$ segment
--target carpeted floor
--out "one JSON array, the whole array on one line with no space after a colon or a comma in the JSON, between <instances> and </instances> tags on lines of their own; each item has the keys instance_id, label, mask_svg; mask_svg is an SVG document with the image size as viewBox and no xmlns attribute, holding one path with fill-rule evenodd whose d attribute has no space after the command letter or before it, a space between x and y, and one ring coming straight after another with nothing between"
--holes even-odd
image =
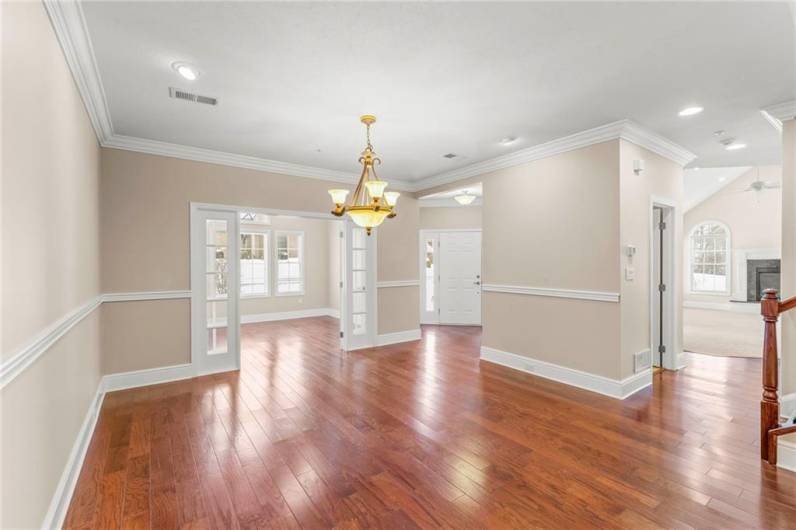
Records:
<instances>
[{"instance_id":1,"label":"carpeted floor","mask_svg":"<svg viewBox=\"0 0 796 530\"><path fill-rule=\"evenodd\" d=\"M721 356L742 357L762 357L763 324L761 316L757 314L705 309L683 308L683 320L684 350L688 351Z\"/></svg>"}]
</instances>

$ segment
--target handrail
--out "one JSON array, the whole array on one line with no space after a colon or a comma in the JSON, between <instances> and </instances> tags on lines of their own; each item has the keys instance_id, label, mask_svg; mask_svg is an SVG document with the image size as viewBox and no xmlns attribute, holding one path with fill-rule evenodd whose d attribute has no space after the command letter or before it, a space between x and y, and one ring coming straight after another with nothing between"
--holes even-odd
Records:
<instances>
[{"instance_id":1,"label":"handrail","mask_svg":"<svg viewBox=\"0 0 796 530\"><path fill-rule=\"evenodd\" d=\"M764 322L763 362L762 377L763 389L761 403L761 458L772 464L776 464L777 458L777 437L796 431L796 427L793 423L779 424L778 378L778 354L776 326L780 314L796 307L796 296L781 302L778 298L776 289L766 289L761 300L761 312Z\"/></svg>"}]
</instances>

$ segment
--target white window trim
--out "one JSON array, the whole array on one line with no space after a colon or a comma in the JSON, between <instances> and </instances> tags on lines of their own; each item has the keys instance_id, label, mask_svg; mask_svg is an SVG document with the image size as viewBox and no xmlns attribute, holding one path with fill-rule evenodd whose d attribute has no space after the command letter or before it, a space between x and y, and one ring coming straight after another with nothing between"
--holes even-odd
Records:
<instances>
[{"instance_id":1,"label":"white window trim","mask_svg":"<svg viewBox=\"0 0 796 530\"><path fill-rule=\"evenodd\" d=\"M306 236L304 230L274 230L274 250L273 254L274 258L274 296L281 297L301 296L305 295L306 287L306 276L305 241ZM301 235L300 242L300 247L299 251L301 276L300 277L302 288L300 291L296 291L280 293L278 289L279 281L279 275L278 266L279 262L278 255L278 238L280 234L297 234Z\"/></svg>"},{"instance_id":2,"label":"white window trim","mask_svg":"<svg viewBox=\"0 0 796 530\"><path fill-rule=\"evenodd\" d=\"M249 226L241 220L239 235L242 236L248 234L265 235L266 239L265 252L264 256L267 263L266 276L266 293L262 294L239 294L239 299L262 299L271 297L272 289L271 272L272 268L271 257L271 246L272 238L271 229ZM239 292L242 287L242 277L239 282Z\"/></svg>"},{"instance_id":3,"label":"white window trim","mask_svg":"<svg viewBox=\"0 0 796 530\"><path fill-rule=\"evenodd\" d=\"M688 258L687 262L688 290L688 294L708 296L719 296L721 297L730 296L732 292L732 234L728 226L724 223L720 221L712 219L708 219L695 224L691 229L686 240L686 250ZM726 280L727 289L723 291L713 291L695 290L693 286L693 257L692 238L696 230L704 224L715 224L720 226L726 231L727 237L727 245L725 262Z\"/></svg>"}]
</instances>

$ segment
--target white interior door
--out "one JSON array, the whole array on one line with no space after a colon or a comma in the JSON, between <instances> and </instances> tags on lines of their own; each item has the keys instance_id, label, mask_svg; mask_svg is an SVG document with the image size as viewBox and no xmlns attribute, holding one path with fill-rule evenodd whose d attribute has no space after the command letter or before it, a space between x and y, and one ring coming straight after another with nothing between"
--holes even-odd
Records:
<instances>
[{"instance_id":1,"label":"white interior door","mask_svg":"<svg viewBox=\"0 0 796 530\"><path fill-rule=\"evenodd\" d=\"M377 229L369 237L365 230L349 222L345 222L345 232L344 287L341 302L341 317L343 329L343 349L350 350L374 346L376 341L376 245Z\"/></svg>"},{"instance_id":2,"label":"white interior door","mask_svg":"<svg viewBox=\"0 0 796 530\"><path fill-rule=\"evenodd\" d=\"M192 337L192 361L198 373L211 373L240 369L239 315L238 311L239 289L239 220L237 211L223 211L193 207L191 215L191 279L192 301L191 307Z\"/></svg>"},{"instance_id":3,"label":"white interior door","mask_svg":"<svg viewBox=\"0 0 796 530\"><path fill-rule=\"evenodd\" d=\"M440 324L481 325L481 231L469 231L447 232L439 232L439 310Z\"/></svg>"}]
</instances>

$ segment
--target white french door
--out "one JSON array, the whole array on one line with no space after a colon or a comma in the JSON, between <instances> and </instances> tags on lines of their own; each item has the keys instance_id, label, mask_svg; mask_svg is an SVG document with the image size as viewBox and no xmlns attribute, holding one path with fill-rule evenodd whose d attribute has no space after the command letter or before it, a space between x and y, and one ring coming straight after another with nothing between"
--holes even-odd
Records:
<instances>
[{"instance_id":1,"label":"white french door","mask_svg":"<svg viewBox=\"0 0 796 530\"><path fill-rule=\"evenodd\" d=\"M439 324L481 325L481 231L439 231L438 261L439 267L438 284Z\"/></svg>"},{"instance_id":2,"label":"white french door","mask_svg":"<svg viewBox=\"0 0 796 530\"><path fill-rule=\"evenodd\" d=\"M344 228L345 235L344 240L343 295L341 299L341 326L342 338L341 345L344 350L352 350L374 346L376 341L377 302L376 293L376 245L377 229L369 237L365 230L347 221Z\"/></svg>"},{"instance_id":3,"label":"white french door","mask_svg":"<svg viewBox=\"0 0 796 530\"><path fill-rule=\"evenodd\" d=\"M239 217L236 211L211 209L192 205L191 216L191 295L192 362L199 375L240 369L239 315L238 311L239 289Z\"/></svg>"}]
</instances>

